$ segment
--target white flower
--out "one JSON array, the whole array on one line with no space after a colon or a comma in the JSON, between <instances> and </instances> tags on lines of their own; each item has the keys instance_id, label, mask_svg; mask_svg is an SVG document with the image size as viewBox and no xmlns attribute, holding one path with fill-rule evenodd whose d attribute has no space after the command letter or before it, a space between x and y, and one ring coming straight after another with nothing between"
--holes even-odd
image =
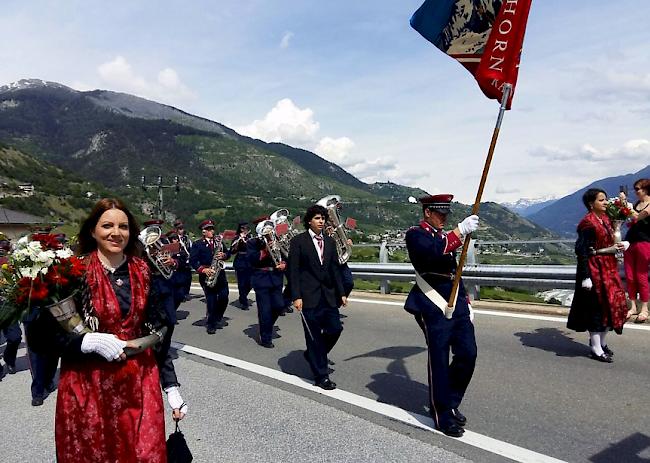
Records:
<instances>
[{"instance_id":1,"label":"white flower","mask_svg":"<svg viewBox=\"0 0 650 463\"><path fill-rule=\"evenodd\" d=\"M33 279L37 277L41 274L47 271L47 268L44 268L39 265L35 265L37 266L27 267L23 267L19 268L20 275L23 277L28 277Z\"/></svg>"},{"instance_id":2,"label":"white flower","mask_svg":"<svg viewBox=\"0 0 650 463\"><path fill-rule=\"evenodd\" d=\"M66 248L59 250L55 251L55 254L57 258L61 259L65 259L70 258L73 254L73 253L70 248Z\"/></svg>"}]
</instances>

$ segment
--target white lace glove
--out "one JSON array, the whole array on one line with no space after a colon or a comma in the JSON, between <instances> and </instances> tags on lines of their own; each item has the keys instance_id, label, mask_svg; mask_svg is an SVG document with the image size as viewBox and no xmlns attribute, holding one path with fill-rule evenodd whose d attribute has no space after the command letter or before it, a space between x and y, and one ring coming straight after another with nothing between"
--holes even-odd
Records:
<instances>
[{"instance_id":1,"label":"white lace glove","mask_svg":"<svg viewBox=\"0 0 650 463\"><path fill-rule=\"evenodd\" d=\"M457 225L459 230L461 234L465 236L477 230L479 226L479 217L476 215L471 215L467 217Z\"/></svg>"},{"instance_id":2,"label":"white lace glove","mask_svg":"<svg viewBox=\"0 0 650 463\"><path fill-rule=\"evenodd\" d=\"M624 247L623 250L624 252L627 251L630 245L630 242L628 241L621 241L621 245L622 243Z\"/></svg>"},{"instance_id":3,"label":"white lace glove","mask_svg":"<svg viewBox=\"0 0 650 463\"><path fill-rule=\"evenodd\" d=\"M180 393L178 386L172 386L164 389L167 395L168 402L172 410L179 409L182 414L187 414L188 408L187 404L183 400Z\"/></svg>"},{"instance_id":4,"label":"white lace glove","mask_svg":"<svg viewBox=\"0 0 650 463\"><path fill-rule=\"evenodd\" d=\"M583 280L581 284L581 287L588 290L591 290L593 286L592 280L589 278L587 278Z\"/></svg>"},{"instance_id":5,"label":"white lace glove","mask_svg":"<svg viewBox=\"0 0 650 463\"><path fill-rule=\"evenodd\" d=\"M82 353L96 353L102 356L108 361L112 361L118 359L123 352L124 347L126 347L126 341L121 340L112 334L108 333L89 333L84 335L81 345L81 349Z\"/></svg>"}]
</instances>

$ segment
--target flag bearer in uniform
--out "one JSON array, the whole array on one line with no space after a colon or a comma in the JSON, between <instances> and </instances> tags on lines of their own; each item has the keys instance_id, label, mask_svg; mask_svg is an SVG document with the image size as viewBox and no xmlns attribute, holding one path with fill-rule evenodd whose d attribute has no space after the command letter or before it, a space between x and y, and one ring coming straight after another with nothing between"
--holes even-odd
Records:
<instances>
[{"instance_id":1,"label":"flag bearer in uniform","mask_svg":"<svg viewBox=\"0 0 650 463\"><path fill-rule=\"evenodd\" d=\"M472 215L466 218L454 229L448 232L443 232L453 195L445 194L424 197L419 199L423 209L423 219L419 225L408 230L405 239L410 259L416 272L416 284L410 292L405 304L405 310L413 314L425 336L428 348L428 373L430 412L438 429L448 436L461 437L467 420L459 410L460 405L474 370L477 353L473 323L471 319L471 310L465 289L461 280L454 312L449 319L445 315L446 302L450 296L457 265L454 250L461 246L463 237L478 228L478 216ZM451 364L449 358L451 349L452 356Z\"/></svg>"}]
</instances>

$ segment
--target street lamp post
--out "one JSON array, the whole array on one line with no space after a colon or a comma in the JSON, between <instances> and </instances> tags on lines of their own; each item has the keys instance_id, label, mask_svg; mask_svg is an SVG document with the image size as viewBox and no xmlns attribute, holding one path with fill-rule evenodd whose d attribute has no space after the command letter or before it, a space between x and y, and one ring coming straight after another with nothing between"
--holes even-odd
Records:
<instances>
[{"instance_id":1,"label":"street lamp post","mask_svg":"<svg viewBox=\"0 0 650 463\"><path fill-rule=\"evenodd\" d=\"M180 191L179 178L178 176L174 176L173 184L169 185L164 185L162 176L158 176L156 183L150 184L146 184L146 176L141 176L142 182L141 186L144 192L148 189L157 189L157 200L156 215L158 219L164 220L163 197L163 189L168 188L174 188L176 194Z\"/></svg>"}]
</instances>

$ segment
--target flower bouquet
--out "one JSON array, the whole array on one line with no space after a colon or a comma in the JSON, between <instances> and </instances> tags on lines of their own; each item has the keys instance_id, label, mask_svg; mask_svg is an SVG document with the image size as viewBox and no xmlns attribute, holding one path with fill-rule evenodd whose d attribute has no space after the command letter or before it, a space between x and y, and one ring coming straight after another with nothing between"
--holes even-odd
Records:
<instances>
[{"instance_id":1,"label":"flower bouquet","mask_svg":"<svg viewBox=\"0 0 650 463\"><path fill-rule=\"evenodd\" d=\"M18 241L15 250L9 255L6 263L2 265L0 281L0 327L5 327L14 322L20 320L33 307L49 310L67 331L80 333L90 332L77 312L73 297L82 286L85 267L82 261L74 255L70 248L66 247L53 234L33 234Z\"/></svg>"},{"instance_id":2,"label":"flower bouquet","mask_svg":"<svg viewBox=\"0 0 650 463\"><path fill-rule=\"evenodd\" d=\"M614 198L609 198L606 207L606 213L612 221L625 221L633 217L633 210L631 205L627 201L624 197L620 197Z\"/></svg>"}]
</instances>

